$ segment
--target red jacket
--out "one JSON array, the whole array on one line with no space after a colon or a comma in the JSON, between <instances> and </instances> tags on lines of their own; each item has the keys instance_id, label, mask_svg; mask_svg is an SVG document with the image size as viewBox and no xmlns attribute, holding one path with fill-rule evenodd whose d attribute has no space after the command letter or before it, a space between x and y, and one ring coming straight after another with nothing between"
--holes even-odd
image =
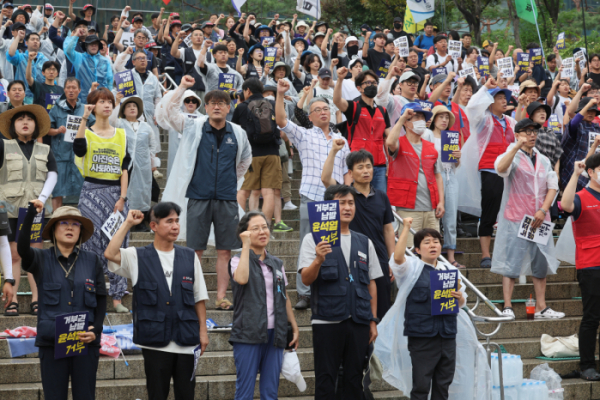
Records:
<instances>
[{"instance_id":1,"label":"red jacket","mask_svg":"<svg viewBox=\"0 0 600 400\"><path fill-rule=\"evenodd\" d=\"M600 266L600 202L588 190L584 189L577 193L581 202L581 213L578 219L573 222L573 229L576 247L576 269L580 269Z\"/></svg>"},{"instance_id":2,"label":"red jacket","mask_svg":"<svg viewBox=\"0 0 600 400\"><path fill-rule=\"evenodd\" d=\"M506 122L506 129L502 127L499 121L494 117L492 117L494 122L494 128L487 146L479 162L479 170L486 169L495 169L494 164L498 156L505 152L510 144L514 142L515 139L513 131L508 120Z\"/></svg>"},{"instance_id":3,"label":"red jacket","mask_svg":"<svg viewBox=\"0 0 600 400\"><path fill-rule=\"evenodd\" d=\"M365 107L360 107L358 101L352 102L354 109L354 116L353 121L348 121L348 140L351 151L357 151L361 149L365 149L373 155L374 161L374 166L385 166L386 162L384 136L386 125L384 116L386 109L378 105L372 118L368 109Z\"/></svg>"}]
</instances>

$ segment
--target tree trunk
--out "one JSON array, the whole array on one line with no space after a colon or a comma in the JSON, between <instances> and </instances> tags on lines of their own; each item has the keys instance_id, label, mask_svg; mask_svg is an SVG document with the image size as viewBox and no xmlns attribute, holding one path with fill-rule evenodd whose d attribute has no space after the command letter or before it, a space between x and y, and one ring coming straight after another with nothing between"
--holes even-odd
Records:
<instances>
[{"instance_id":1,"label":"tree trunk","mask_svg":"<svg viewBox=\"0 0 600 400\"><path fill-rule=\"evenodd\" d=\"M519 31L519 24L520 22L518 17L516 14L516 10L514 7L512 0L507 0L507 4L508 6L510 19L513 25L514 31L515 42L516 48L522 48ZM506 55L507 57L513 55Z\"/></svg>"}]
</instances>

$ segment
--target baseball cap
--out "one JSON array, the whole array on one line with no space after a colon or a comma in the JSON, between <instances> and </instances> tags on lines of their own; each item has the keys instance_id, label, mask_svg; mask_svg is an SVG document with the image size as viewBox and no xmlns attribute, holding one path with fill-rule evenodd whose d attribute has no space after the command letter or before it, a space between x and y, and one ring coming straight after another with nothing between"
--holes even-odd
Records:
<instances>
[{"instance_id":1,"label":"baseball cap","mask_svg":"<svg viewBox=\"0 0 600 400\"><path fill-rule=\"evenodd\" d=\"M170 25L172 26L175 25L182 25L181 21L179 20L173 20Z\"/></svg>"},{"instance_id":2,"label":"baseball cap","mask_svg":"<svg viewBox=\"0 0 600 400\"><path fill-rule=\"evenodd\" d=\"M528 118L525 118L521 120L515 125L514 131L517 133L522 131L531 126L532 126L536 129L538 129L542 126Z\"/></svg>"},{"instance_id":3,"label":"baseball cap","mask_svg":"<svg viewBox=\"0 0 600 400\"><path fill-rule=\"evenodd\" d=\"M318 77L323 78L331 78L332 76L332 75L331 71L327 68L321 68L318 73Z\"/></svg>"},{"instance_id":4,"label":"baseball cap","mask_svg":"<svg viewBox=\"0 0 600 400\"><path fill-rule=\"evenodd\" d=\"M393 21L395 24L395 22L399 22L403 23L403 18L399 17L395 17Z\"/></svg>"},{"instance_id":5,"label":"baseball cap","mask_svg":"<svg viewBox=\"0 0 600 400\"><path fill-rule=\"evenodd\" d=\"M426 120L426 121L432 118L432 112L426 110L422 108L421 104L420 104L416 102L409 102L411 103L407 103L402 109L401 114L402 116L406 110L407 109L411 109L416 112L421 113L423 114Z\"/></svg>"},{"instance_id":6,"label":"baseball cap","mask_svg":"<svg viewBox=\"0 0 600 400\"><path fill-rule=\"evenodd\" d=\"M25 31L26 27L25 24L24 24L20 22L17 22L13 24L12 23L11 28L10 26L12 32L16 32L17 30L24 29Z\"/></svg>"},{"instance_id":7,"label":"baseball cap","mask_svg":"<svg viewBox=\"0 0 600 400\"><path fill-rule=\"evenodd\" d=\"M13 4L9 2L8 3L4 3L2 8L4 9L5 8L14 8Z\"/></svg>"},{"instance_id":8,"label":"baseball cap","mask_svg":"<svg viewBox=\"0 0 600 400\"><path fill-rule=\"evenodd\" d=\"M357 41L358 43L358 39L354 36L350 36L348 37L347 37L345 41L345 45L347 46L349 42L353 41Z\"/></svg>"},{"instance_id":9,"label":"baseball cap","mask_svg":"<svg viewBox=\"0 0 600 400\"><path fill-rule=\"evenodd\" d=\"M493 46L491 42L488 40L484 40L482 44L483 49L484 48L489 46Z\"/></svg>"},{"instance_id":10,"label":"baseball cap","mask_svg":"<svg viewBox=\"0 0 600 400\"><path fill-rule=\"evenodd\" d=\"M187 23L182 25L181 30L185 32L192 30L193 28L191 24L190 24Z\"/></svg>"},{"instance_id":11,"label":"baseball cap","mask_svg":"<svg viewBox=\"0 0 600 400\"><path fill-rule=\"evenodd\" d=\"M132 21L133 22L139 22L137 21L143 22L143 17L142 17L138 15L139 16L134 17Z\"/></svg>"},{"instance_id":12,"label":"baseball cap","mask_svg":"<svg viewBox=\"0 0 600 400\"><path fill-rule=\"evenodd\" d=\"M430 86L431 87L438 83L444 82L448 76L447 74L438 74L431 79Z\"/></svg>"},{"instance_id":13,"label":"baseball cap","mask_svg":"<svg viewBox=\"0 0 600 400\"><path fill-rule=\"evenodd\" d=\"M594 98L590 97L585 97L580 100L577 111L576 112L578 113L582 111L589 102L590 101ZM600 114L600 111L596 108L591 108L587 111L595 111L597 116Z\"/></svg>"},{"instance_id":14,"label":"baseball cap","mask_svg":"<svg viewBox=\"0 0 600 400\"><path fill-rule=\"evenodd\" d=\"M171 13L168 15L171 17L178 18L180 17L179 13L175 12Z\"/></svg>"},{"instance_id":15,"label":"baseball cap","mask_svg":"<svg viewBox=\"0 0 600 400\"><path fill-rule=\"evenodd\" d=\"M54 10L54 6L53 8L52 4L48 3L47 2L44 6L45 9L50 9Z\"/></svg>"},{"instance_id":16,"label":"baseball cap","mask_svg":"<svg viewBox=\"0 0 600 400\"><path fill-rule=\"evenodd\" d=\"M26 4L22 6L22 9L25 10L28 8L32 10L33 10L31 5L30 4Z\"/></svg>"},{"instance_id":17,"label":"baseball cap","mask_svg":"<svg viewBox=\"0 0 600 400\"><path fill-rule=\"evenodd\" d=\"M498 94L502 93L504 94L507 101L509 101L512 96L512 94L511 90L507 89L500 89L498 87L487 91L493 97L494 97Z\"/></svg>"},{"instance_id":18,"label":"baseball cap","mask_svg":"<svg viewBox=\"0 0 600 400\"><path fill-rule=\"evenodd\" d=\"M404 72L400 77L399 82L401 83L412 78L413 79L415 79L420 82L421 80L420 76L411 71L406 71L408 72Z\"/></svg>"},{"instance_id":19,"label":"baseball cap","mask_svg":"<svg viewBox=\"0 0 600 400\"><path fill-rule=\"evenodd\" d=\"M377 30L382 31L383 31L383 30L380 25L376 25L373 29L373 31L379 31Z\"/></svg>"},{"instance_id":20,"label":"baseball cap","mask_svg":"<svg viewBox=\"0 0 600 400\"><path fill-rule=\"evenodd\" d=\"M210 22L211 21L207 21L205 22L201 25L201 29L203 29L207 27L214 27L214 23Z\"/></svg>"}]
</instances>

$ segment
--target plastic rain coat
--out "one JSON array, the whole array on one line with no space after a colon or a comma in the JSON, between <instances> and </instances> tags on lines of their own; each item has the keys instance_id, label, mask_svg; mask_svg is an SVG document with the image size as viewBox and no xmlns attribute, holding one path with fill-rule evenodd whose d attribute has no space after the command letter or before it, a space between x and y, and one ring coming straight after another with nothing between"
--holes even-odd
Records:
<instances>
[{"instance_id":1,"label":"plastic rain coat","mask_svg":"<svg viewBox=\"0 0 600 400\"><path fill-rule=\"evenodd\" d=\"M464 212L477 216L481 216L481 182L479 174L479 162L491 138L494 127L494 123L492 114L488 109L493 102L493 97L488 93L487 89L484 85L470 100L466 108L467 117L470 123L470 127L471 131L470 135L473 139L466 141L462 149L461 168L457 170L457 177L459 184L459 193L458 210ZM507 123L513 130L516 122L512 117L505 116Z\"/></svg>"},{"instance_id":2,"label":"plastic rain coat","mask_svg":"<svg viewBox=\"0 0 600 400\"><path fill-rule=\"evenodd\" d=\"M412 363L408 349L408 337L404 336L404 317L407 297L421 274L424 264L418 257L406 256L406 263L402 266L395 264L393 254L390 259L390 267L396 279L396 283L399 289L395 302L378 326L378 337L375 343L374 354L380 361L383 367L383 379L388 383L403 392L405 396L409 396L412 389ZM491 376L491 371L487 361L486 351L478 340L476 332L470 319L464 310L460 310L457 319L456 356L456 369L453 381L449 389L449 400L491 400L492 381ZM451 265L438 263L438 267L443 264L447 269L457 269ZM466 299L464 284L461 290Z\"/></svg>"},{"instance_id":3,"label":"plastic rain coat","mask_svg":"<svg viewBox=\"0 0 600 400\"><path fill-rule=\"evenodd\" d=\"M64 40L63 49L67 58L72 64L76 73L76 77L81 81L81 92L79 96L80 100L85 103L93 82L98 82L100 87L104 87L112 91L113 84L113 75L112 66L108 59L100 54L99 52L93 56L86 52L82 53L75 50L79 39L77 36L69 36Z\"/></svg>"},{"instance_id":4,"label":"plastic rain coat","mask_svg":"<svg viewBox=\"0 0 600 400\"><path fill-rule=\"evenodd\" d=\"M558 190L558 178L550 163L549 159L534 148L533 150L536 154L535 170L528 155L522 151L517 152L509 169L503 173L498 173L504 180L504 188L493 255L491 272L510 277L516 277L520 275L531 275L531 263L536 253L535 248L539 249L546 259L548 266L548 274L555 274L559 264L555 254L554 242L551 237L545 245L522 239L517 236L521 221L526 214L533 216L542 206L549 190L554 189ZM496 169L499 162L508 153L504 153L497 158L495 163ZM545 222L550 222L550 212L545 217ZM506 152L510 151L516 144L511 144Z\"/></svg>"}]
</instances>

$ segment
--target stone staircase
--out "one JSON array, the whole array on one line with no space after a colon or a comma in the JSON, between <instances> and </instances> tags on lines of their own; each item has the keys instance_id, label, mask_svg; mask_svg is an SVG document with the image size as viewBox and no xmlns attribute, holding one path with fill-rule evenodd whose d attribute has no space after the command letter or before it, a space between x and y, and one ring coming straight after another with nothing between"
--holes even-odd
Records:
<instances>
[{"instance_id":1,"label":"stone staircase","mask_svg":"<svg viewBox=\"0 0 600 400\"><path fill-rule=\"evenodd\" d=\"M566 336L578 332L582 311L581 301L572 298L580 296L574 265L561 265L557 274L548 278L547 299L549 307L567 313L567 318L554 321L526 321L525 316L525 307L523 303L514 303L516 321L505 324L493 340L504 346L511 353L521 355L524 363L524 372L527 377L535 366L544 362L534 357L541 356L540 345L540 335L545 333L555 336ZM218 400L233 399L235 392L235 365L228 331L209 332L210 343L206 352L200 359L196 374L196 400ZM97 376L96 398L104 400L147 399L142 354L134 350L126 353L128 367L120 356L117 360L101 356ZM36 353L20 358L11 358L6 341L0 339L0 399L21 400L36 400L44 398ZM300 329L300 342L298 354L303 374L307 384L307 390L301 394L294 384L281 378L278 399L304 400L313 398L315 387L310 310L294 310ZM297 256L299 245L299 211L283 211L283 220L295 231L286 233L274 232L268 250L283 260L289 284L287 289L292 305L297 302L296 281ZM502 299L501 277L479 267L480 253L477 239L458 239L457 250L464 252L456 256L457 261L467 266L466 277L482 291L490 300ZM207 303L207 317L212 319L218 324L229 324L232 319L232 312L215 310L216 290L216 251L210 248L204 254L201 262L210 299ZM577 379L563 381L565 400L575 399L579 400L600 399L600 383L592 383ZM31 296L19 296L19 310L21 315L17 317L0 317L0 329L11 329L22 325L35 326L37 318L28 314ZM376 399L407 399L403 394L384 382L370 385ZM298 188L300 184L301 166L296 155L292 183L292 201L299 206ZM131 323L132 314L117 314L112 307L112 302L108 299L108 316L113 325ZM557 361L548 363L559 373L566 373L578 368L578 361ZM132 233L130 246L145 246L153 240L153 233ZM527 284L515 286L514 299L526 299L534 289L529 279ZM22 276L19 292L30 292L27 278ZM167 143L163 141L162 148L166 150L159 154L165 167ZM131 309L132 296L128 295L123 300L124 305ZM496 325L480 326L483 332L493 331ZM477 313L491 315L491 311L479 306ZM473 305L475 297L474 293L469 293L469 305ZM167 181L164 177L158 182L162 189ZM257 383L254 398L260 398ZM160 170L166 176L166 167ZM172 390L169 399L173 398Z\"/></svg>"}]
</instances>

